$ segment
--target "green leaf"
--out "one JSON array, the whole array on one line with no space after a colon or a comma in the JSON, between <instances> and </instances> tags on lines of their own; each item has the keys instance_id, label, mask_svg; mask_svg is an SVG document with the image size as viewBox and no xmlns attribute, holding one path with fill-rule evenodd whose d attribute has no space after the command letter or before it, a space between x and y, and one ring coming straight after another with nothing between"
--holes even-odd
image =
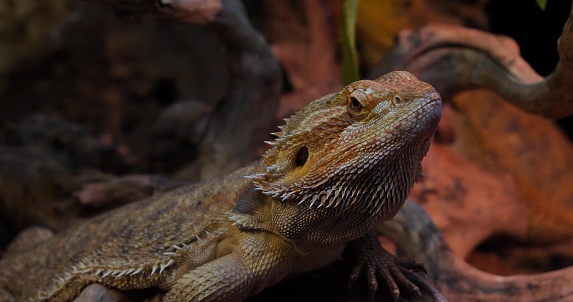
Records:
<instances>
[{"instance_id":1,"label":"green leaf","mask_svg":"<svg viewBox=\"0 0 573 302\"><path fill-rule=\"evenodd\" d=\"M344 85L346 85L359 79L357 54L355 46L356 15L357 7L357 0L344 0L343 7L343 14L342 29L340 34L342 47L342 74Z\"/></svg>"},{"instance_id":2,"label":"green leaf","mask_svg":"<svg viewBox=\"0 0 573 302\"><path fill-rule=\"evenodd\" d=\"M547 0L536 0L537 5L541 8L541 10L545 11L547 3Z\"/></svg>"}]
</instances>

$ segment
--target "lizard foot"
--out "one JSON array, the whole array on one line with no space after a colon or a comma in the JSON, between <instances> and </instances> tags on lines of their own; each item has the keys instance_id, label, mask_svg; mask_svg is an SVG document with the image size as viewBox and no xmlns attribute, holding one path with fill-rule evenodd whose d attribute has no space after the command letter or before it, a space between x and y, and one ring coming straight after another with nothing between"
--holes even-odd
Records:
<instances>
[{"instance_id":1,"label":"lizard foot","mask_svg":"<svg viewBox=\"0 0 573 302\"><path fill-rule=\"evenodd\" d=\"M421 299L422 295L420 288L416 284L424 280L415 273L426 274L424 266L415 260L393 255L381 248L377 251L371 249L363 250L360 256L350 275L350 283L353 284L361 275L365 275L368 281L371 296L373 297L378 288L379 280L384 282L396 302L401 295L401 290L408 292L409 294L413 294Z\"/></svg>"},{"instance_id":2,"label":"lizard foot","mask_svg":"<svg viewBox=\"0 0 573 302\"><path fill-rule=\"evenodd\" d=\"M383 249L374 233L370 232L356 240L349 243L347 247L349 252L352 253L357 261L350 275L350 284L352 285L360 276L365 275L372 298L378 289L380 283L384 283L389 290L395 301L408 297L408 301L448 301L431 282L426 273L424 266L415 260L393 255Z\"/></svg>"}]
</instances>

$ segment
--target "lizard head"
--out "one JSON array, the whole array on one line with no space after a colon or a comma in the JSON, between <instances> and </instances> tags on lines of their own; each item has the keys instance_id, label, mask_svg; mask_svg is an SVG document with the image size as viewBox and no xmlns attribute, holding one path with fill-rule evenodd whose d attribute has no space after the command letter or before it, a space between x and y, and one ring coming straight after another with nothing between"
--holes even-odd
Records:
<instances>
[{"instance_id":1,"label":"lizard head","mask_svg":"<svg viewBox=\"0 0 573 302\"><path fill-rule=\"evenodd\" d=\"M428 150L431 137L435 131L441 114L441 98L432 86L419 80L408 72L399 71L389 73L375 80L363 80L352 83L336 93L325 96L312 102L289 119L286 125L279 127L281 131L263 158L263 164L267 167L264 173L250 176L259 190L266 194L283 200L320 207L337 207L342 204L349 205L375 199L381 204L397 203L401 205L414 182L421 173L421 160ZM372 205L368 207L379 211L381 207Z\"/></svg>"}]
</instances>

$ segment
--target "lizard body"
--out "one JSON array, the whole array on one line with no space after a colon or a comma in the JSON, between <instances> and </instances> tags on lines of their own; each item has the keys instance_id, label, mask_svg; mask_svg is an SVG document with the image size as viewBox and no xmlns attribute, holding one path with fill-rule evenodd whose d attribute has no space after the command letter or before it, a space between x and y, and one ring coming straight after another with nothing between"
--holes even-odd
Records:
<instances>
[{"instance_id":1,"label":"lizard body","mask_svg":"<svg viewBox=\"0 0 573 302\"><path fill-rule=\"evenodd\" d=\"M352 83L338 92L315 100L287 121L262 159L225 177L186 187L129 205L90 220L85 223L54 236L28 250L7 255L0 262L0 299L14 298L19 301L71 301L89 284L96 282L119 290L158 287L167 291L163 301L240 301L289 276L319 268L335 261L350 242L372 242L368 233L373 224L393 217L403 203L414 182L421 172L421 160L427 151L441 114L441 99L432 87L406 72L393 72L373 81L365 80ZM385 270L383 279L390 282L396 296L398 289L396 283L407 283L397 270ZM389 254L384 254L378 267L366 269L370 273L394 265Z\"/></svg>"}]
</instances>

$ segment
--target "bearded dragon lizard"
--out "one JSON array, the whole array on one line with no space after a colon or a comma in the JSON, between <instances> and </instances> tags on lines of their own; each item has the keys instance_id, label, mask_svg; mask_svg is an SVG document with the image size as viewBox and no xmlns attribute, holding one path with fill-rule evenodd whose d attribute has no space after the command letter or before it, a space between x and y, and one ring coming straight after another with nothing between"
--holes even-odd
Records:
<instances>
[{"instance_id":1,"label":"bearded dragon lizard","mask_svg":"<svg viewBox=\"0 0 573 302\"><path fill-rule=\"evenodd\" d=\"M289 119L262 159L225 177L186 187L138 202L94 218L76 227L58 234L26 251L6 255L0 265L0 300L35 301L72 301L88 284L97 283L122 290L156 287L167 291L162 301L240 301L290 276L320 268L336 260L347 246L362 251L363 256L352 273L352 279L365 272L373 288L377 288L377 276L398 296L402 287L418 288L404 275L404 264L382 249L370 229L375 224L393 217L402 205L412 185L421 173L421 161L427 151L441 115L441 100L434 88L406 72L393 72L374 80L360 80L345 87L340 91L315 100Z\"/></svg>"}]
</instances>

